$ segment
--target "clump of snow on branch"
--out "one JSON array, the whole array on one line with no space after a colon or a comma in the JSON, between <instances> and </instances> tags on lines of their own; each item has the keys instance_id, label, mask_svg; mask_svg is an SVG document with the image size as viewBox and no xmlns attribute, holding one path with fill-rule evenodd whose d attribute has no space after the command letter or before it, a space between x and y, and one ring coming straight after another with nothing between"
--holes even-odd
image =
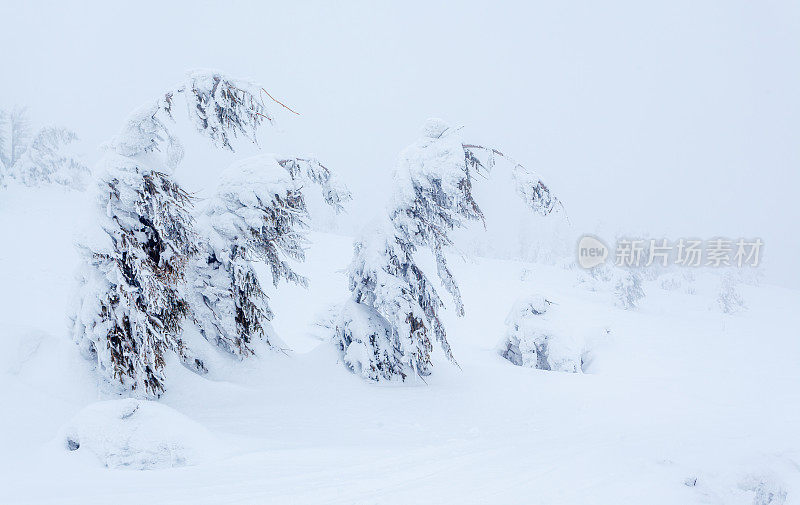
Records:
<instances>
[{"instance_id":1,"label":"clump of snow on branch","mask_svg":"<svg viewBox=\"0 0 800 505\"><path fill-rule=\"evenodd\" d=\"M500 355L515 365L545 370L581 373L587 346L576 336L555 329L549 313L551 302L540 295L534 295L517 299L505 321L506 327L506 335L497 348Z\"/></svg>"}]
</instances>

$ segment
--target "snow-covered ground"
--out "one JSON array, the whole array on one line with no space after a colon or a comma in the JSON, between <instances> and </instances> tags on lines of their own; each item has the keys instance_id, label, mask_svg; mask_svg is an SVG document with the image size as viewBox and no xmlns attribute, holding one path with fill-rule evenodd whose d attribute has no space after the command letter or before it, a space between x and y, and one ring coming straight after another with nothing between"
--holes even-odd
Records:
<instances>
[{"instance_id":1,"label":"snow-covered ground","mask_svg":"<svg viewBox=\"0 0 800 505\"><path fill-rule=\"evenodd\" d=\"M0 454L0 504L280 503L405 504L409 503L674 504L708 503L761 505L800 502L800 292L768 285L740 287L749 310L729 316L714 308L716 277L698 274L694 294L659 288L659 280L644 283L647 296L636 311L616 309L610 293L589 291L579 284L577 269L486 258L451 258L451 267L461 286L466 312L464 319L445 312L448 337L459 367L437 355L433 375L422 381L385 385L367 383L347 371L315 322L347 295L344 270L352 255L351 237L314 232L307 262L297 268L312 280L309 290L284 284L270 291L276 329L291 351L265 353L238 364L217 353L205 378L170 363L167 392L158 403L99 395L95 376L67 335L67 323L77 256L72 242L90 220L86 194L54 188L9 188L0 195L0 287L0 388L2 443ZM498 355L497 346L505 334L505 320L516 299L538 293L555 303L558 329L591 343L587 374L552 372L514 366Z\"/></svg>"}]
</instances>

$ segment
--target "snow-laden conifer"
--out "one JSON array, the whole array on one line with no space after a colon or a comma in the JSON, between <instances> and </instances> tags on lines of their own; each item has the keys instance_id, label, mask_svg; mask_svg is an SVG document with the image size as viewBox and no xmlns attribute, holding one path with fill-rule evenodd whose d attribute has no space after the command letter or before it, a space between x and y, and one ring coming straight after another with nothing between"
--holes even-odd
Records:
<instances>
[{"instance_id":1,"label":"snow-laden conifer","mask_svg":"<svg viewBox=\"0 0 800 505\"><path fill-rule=\"evenodd\" d=\"M419 248L427 248L434 256L438 279L451 296L457 315L463 315L464 309L457 283L448 266L445 252L452 243L450 232L465 225L469 221L483 221L484 216L472 193L473 183L478 173L486 176L498 157L507 158L498 150L464 142L459 129L435 119L427 121L421 138L402 152L394 173L394 193L386 216L374 231L364 234L355 244L354 256L349 269L350 300L332 322L335 343L346 366L363 377L374 380L405 379L409 376L426 376L430 374L434 341L438 342L448 359L454 360L440 313L443 303L432 281L419 265L416 255ZM537 213L550 214L559 203L537 176L517 163L513 163L515 189Z\"/></svg>"},{"instance_id":2,"label":"snow-laden conifer","mask_svg":"<svg viewBox=\"0 0 800 505\"><path fill-rule=\"evenodd\" d=\"M731 314L743 311L747 308L746 304L738 288L738 282L737 277L732 271L728 270L721 274L719 287L716 299L716 304L723 313Z\"/></svg>"},{"instance_id":3,"label":"snow-laden conifer","mask_svg":"<svg viewBox=\"0 0 800 505\"><path fill-rule=\"evenodd\" d=\"M89 169L76 157L67 148L77 140L77 135L69 129L49 126L33 132L25 108L16 108L9 112L0 110L0 186L6 177L12 178L27 186L37 186L47 184L58 184L75 189L84 190L89 174Z\"/></svg>"},{"instance_id":4,"label":"snow-laden conifer","mask_svg":"<svg viewBox=\"0 0 800 505\"><path fill-rule=\"evenodd\" d=\"M581 270L578 275L578 284L591 291L613 294L614 305L630 311L637 308L646 295L643 286L643 277L640 269L626 268L604 263L585 270ZM664 289L672 289L681 285L680 280L673 286L672 276L668 276L670 280L665 279Z\"/></svg>"},{"instance_id":5,"label":"snow-laden conifer","mask_svg":"<svg viewBox=\"0 0 800 505\"><path fill-rule=\"evenodd\" d=\"M85 189L90 173L89 169L78 159L64 152L64 148L77 140L77 135L73 132L64 128L52 127L47 127L38 131L21 157L9 172L10 176L28 186L38 186L44 184L57 184L67 187L80 190Z\"/></svg>"},{"instance_id":6,"label":"snow-laden conifer","mask_svg":"<svg viewBox=\"0 0 800 505\"><path fill-rule=\"evenodd\" d=\"M177 355L186 366L199 371L205 370L204 364L194 357L181 338L181 328L190 307L181 290L188 259L197 252L197 240L190 211L190 196L172 180L171 175L182 158L183 148L168 126L172 119L175 97L185 95L189 113L197 129L219 147L233 149L232 139L241 135L254 141L257 126L270 119L256 89L246 83L230 80L218 73L192 73L185 83L133 114L120 133L111 140L99 168L98 196L99 212L103 232L101 241L83 247L86 266L81 275L81 297L73 322L73 337L96 363L100 376L142 396L158 396L164 389L164 367L170 353Z\"/></svg>"},{"instance_id":7,"label":"snow-laden conifer","mask_svg":"<svg viewBox=\"0 0 800 505\"><path fill-rule=\"evenodd\" d=\"M7 114L4 110L0 109L0 188L6 188L7 166L8 162L6 148L6 131L8 120Z\"/></svg>"},{"instance_id":8,"label":"snow-laden conifer","mask_svg":"<svg viewBox=\"0 0 800 505\"><path fill-rule=\"evenodd\" d=\"M623 309L630 310L637 308L641 300L645 298L645 293L642 286L642 276L640 272L630 269L620 269L616 278L614 289L614 294L616 297L616 304Z\"/></svg>"}]
</instances>

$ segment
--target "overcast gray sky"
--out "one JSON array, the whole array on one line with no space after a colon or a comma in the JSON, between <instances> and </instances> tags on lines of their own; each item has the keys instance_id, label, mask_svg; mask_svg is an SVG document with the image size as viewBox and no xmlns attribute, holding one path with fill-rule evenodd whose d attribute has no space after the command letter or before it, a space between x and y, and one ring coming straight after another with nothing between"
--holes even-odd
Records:
<instances>
[{"instance_id":1,"label":"overcast gray sky","mask_svg":"<svg viewBox=\"0 0 800 505\"><path fill-rule=\"evenodd\" d=\"M261 82L275 96L301 112L301 117L281 116L282 131L264 140L270 150L312 152L338 171L358 197L350 218L357 220L383 201L398 151L415 139L425 118L435 116L466 126L469 138L498 146L540 172L564 200L575 227L590 230L600 221L615 229L645 230L657 237L763 236L775 280L798 284L800 270L794 258L800 247L800 206L797 195L800 175L800 3L763 1L568 2L143 2L0 2L0 107L27 103L35 120L69 126L81 134L87 154L95 157L95 147L117 132L128 112L180 80L187 69L212 67ZM190 156L186 161L200 164L207 158Z\"/></svg>"}]
</instances>

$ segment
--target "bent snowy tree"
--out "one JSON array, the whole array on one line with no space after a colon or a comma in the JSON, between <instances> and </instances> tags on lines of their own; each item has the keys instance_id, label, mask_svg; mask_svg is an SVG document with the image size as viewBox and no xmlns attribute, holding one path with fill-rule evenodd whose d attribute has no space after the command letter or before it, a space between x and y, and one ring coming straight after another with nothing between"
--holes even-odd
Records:
<instances>
[{"instance_id":1,"label":"bent snowy tree","mask_svg":"<svg viewBox=\"0 0 800 505\"><path fill-rule=\"evenodd\" d=\"M477 174L486 173L494 166L498 157L508 159L498 150L463 142L460 132L440 120L431 119L425 124L422 138L402 152L394 174L394 195L388 214L377 228L356 241L353 259L349 268L350 299L331 323L341 360L352 372L372 380L406 379L410 376L424 377L431 373L433 341L437 341L449 361L454 359L439 312L443 304L433 284L414 257L419 247L428 248L434 256L438 278L451 296L458 316L465 314L458 285L448 266L445 251L452 243L449 231L465 226L467 221L484 221L484 216L472 193L473 182ZM536 174L513 162L513 178L517 191L534 211L544 215L551 213L560 203Z\"/></svg>"},{"instance_id":2,"label":"bent snowy tree","mask_svg":"<svg viewBox=\"0 0 800 505\"><path fill-rule=\"evenodd\" d=\"M122 132L113 138L99 168L98 201L102 232L99 241L82 247L86 267L81 274L81 293L79 305L73 318L73 337L89 357L96 362L100 376L140 395L157 396L164 390L164 369L167 351L177 354L185 365L196 371L205 371L205 364L193 356L181 337L181 325L190 308L179 287L184 276L187 258L196 253L196 238L190 213L191 199L170 177L183 155L183 148L167 125L172 119L174 98L179 95L186 96L189 114L198 131L220 148L233 149L231 140L239 136L255 141L257 127L271 119L254 86L226 78L218 73L196 73L189 76L185 84L167 93L129 118Z\"/></svg>"}]
</instances>

